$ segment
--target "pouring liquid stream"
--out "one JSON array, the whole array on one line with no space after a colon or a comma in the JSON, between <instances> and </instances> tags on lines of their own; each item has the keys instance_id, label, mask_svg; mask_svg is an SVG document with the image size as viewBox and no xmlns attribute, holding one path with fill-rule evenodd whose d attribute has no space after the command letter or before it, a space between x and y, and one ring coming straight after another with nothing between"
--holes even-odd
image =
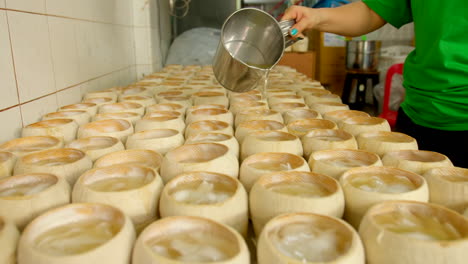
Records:
<instances>
[{"instance_id":1,"label":"pouring liquid stream","mask_svg":"<svg viewBox=\"0 0 468 264\"><path fill-rule=\"evenodd\" d=\"M273 66L274 65L263 63L264 64L253 63L247 62L246 64L260 69L260 70L264 71L264 74L262 78L263 80L263 86L260 86L260 90L262 97L262 98L266 98L267 93L268 81L269 74Z\"/></svg>"},{"instance_id":2,"label":"pouring liquid stream","mask_svg":"<svg viewBox=\"0 0 468 264\"><path fill-rule=\"evenodd\" d=\"M270 69L267 69L265 72L264 77L263 75L264 81L264 83L262 87L261 88L261 92L262 98L266 98L267 96L268 80L269 75L270 71Z\"/></svg>"}]
</instances>

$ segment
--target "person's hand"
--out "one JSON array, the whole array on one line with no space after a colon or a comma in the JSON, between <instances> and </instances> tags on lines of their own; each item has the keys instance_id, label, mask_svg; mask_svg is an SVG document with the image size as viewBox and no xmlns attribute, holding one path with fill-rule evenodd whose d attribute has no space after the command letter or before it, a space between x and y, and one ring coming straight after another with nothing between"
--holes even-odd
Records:
<instances>
[{"instance_id":1,"label":"person's hand","mask_svg":"<svg viewBox=\"0 0 468 264\"><path fill-rule=\"evenodd\" d=\"M304 37L303 32L314 27L319 21L318 10L316 9L300 6L295 5L290 7L286 10L284 15L281 20L290 20L295 19L296 23L290 30L290 35L295 38L298 37Z\"/></svg>"}]
</instances>

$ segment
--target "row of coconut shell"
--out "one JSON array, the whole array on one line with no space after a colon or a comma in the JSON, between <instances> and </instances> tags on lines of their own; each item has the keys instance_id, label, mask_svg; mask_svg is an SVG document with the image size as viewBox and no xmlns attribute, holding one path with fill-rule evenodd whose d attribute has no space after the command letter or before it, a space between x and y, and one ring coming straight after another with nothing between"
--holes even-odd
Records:
<instances>
[{"instance_id":1,"label":"row of coconut shell","mask_svg":"<svg viewBox=\"0 0 468 264\"><path fill-rule=\"evenodd\" d=\"M337 197L341 197L341 202L337 202L336 197L333 203L323 201L322 206L327 208L325 209L336 210L332 213L328 213L331 215L340 217L343 212L344 203L343 198L344 197L343 193L342 188L338 182L332 178L324 175L317 175L313 173L307 172L310 169L302 156L302 153L298 153L297 150L291 150L286 147L279 150L280 152L266 153L264 151L256 152L256 150L252 150L253 154L249 154L245 156L245 160L241 163L240 170L239 167L239 163L233 162L238 165L232 167L233 171L230 176L216 176L225 171L218 171L224 169L228 169L228 172L230 167L223 165L229 163L226 161L237 161L237 158L235 154L235 151L231 151L229 146L225 145L221 145L216 143L208 143L204 142L201 144L193 144L198 142L190 142L191 144L187 144L183 146L173 148L172 150L168 150L168 154L166 154L163 158L160 154L159 160L161 165L154 165L159 168L161 166L161 176L168 175L167 179L165 180L167 184L167 194L164 190L161 195L161 200L165 199L165 203L170 202L172 206L170 206L169 210L165 210L164 216L177 215L183 214L185 212L190 211L190 207L182 207L177 210L175 205L185 204L173 199L176 192L178 197L186 198L188 192L189 196L193 196L197 200L197 192L204 191L210 188L214 190L217 190L216 184L220 182L233 182L227 185L231 186L237 184L236 188L232 188L221 187L225 193L221 193L219 199L226 196L226 193L230 194L237 193L243 194L241 193L243 192L238 190L243 190L242 185L236 180L238 173L242 182L243 177L242 170L245 161L255 161L252 163L246 163L243 169L247 169L247 174L243 174L249 176L248 169L252 171L257 171L259 174L258 178L254 180L250 179L246 182L250 181L253 186L255 182L262 187L254 190L260 190L264 189L268 191L277 188L279 183L286 183L287 186L286 191L287 192L294 188L294 184L298 185L313 185L320 189L321 188L323 192L328 192L332 193ZM240 204L245 204L245 207L241 206L237 207L240 211L238 212L234 211L232 205L226 207L228 210L223 210L221 214L217 205L213 207L219 211L212 211L205 209L208 211L203 211L205 214L222 225L227 224L236 229L241 233L245 235L245 228L248 215L247 214L248 210L247 203L247 196L244 190L244 195L240 195L239 197L243 197ZM289 122L294 124L294 126L290 126L294 129L292 133L284 131L261 131L260 135L264 135L263 138L270 139L282 139L283 137L287 138L289 133L299 139L300 135L303 139L305 135L301 135L299 134L304 132L301 130L303 126L313 125L315 121L313 122L304 123L301 119L296 119ZM119 157L127 155L127 159L138 159L142 151L138 152L136 149L130 156L129 154L129 150L125 151L114 152L112 151L108 154L101 158L95 158L94 167L103 167L117 163L119 163ZM89 179L88 181L84 180L81 183L80 179L75 185L76 189L84 190L88 186L92 185L102 179L102 174L95 172L101 172L109 170L109 168L103 168L99 169L94 169L90 171L83 173L78 174L81 175L89 175L85 177L79 177L85 179ZM169 249L166 242L162 238L158 240L153 234L146 236L144 247L148 246L149 242L156 249L158 254L162 254ZM180 228L178 229L174 229L182 223L171 219L171 221L167 220L164 225L169 227L174 231L168 231L160 232L161 228L157 228L149 233L161 232L160 234L167 237L165 234L170 234L170 236L177 236L176 234ZM294 194L292 200L290 200L295 202L284 202L281 210L277 212L267 213L271 215L270 219L276 216L286 212L287 213L289 209L293 212L305 209L294 209L294 207L289 208L288 206L297 204L297 200L298 201L302 200L299 194L299 199L294 200ZM380 161L379 155L375 154L371 154L369 158L356 158L359 167L364 165L359 165L362 163L367 166L370 161L370 165L374 164L375 160ZM296 104L301 104L297 102L290 102L289 105L283 105L277 109L279 114L283 113L282 118L286 116L287 112L289 115L288 107L298 106L304 110L308 110L307 106L295 105ZM251 191L251 204L253 200L258 201L269 204L270 199L276 199L278 198L272 198L268 196L269 192L263 193L268 195L256 195L262 192L256 191L254 196L258 198L252 199L253 195ZM199 170L201 169L200 165L208 162L210 166L208 170L215 170L198 175L195 173L190 173L190 171ZM181 237L181 241L191 240L211 240L204 237L200 239L201 238L196 236L190 237L183 237L183 232L180 232ZM340 151L340 154L336 156L328 156L325 160L330 160L334 161L338 160L338 163L343 161L343 157ZM364 151L355 151L344 151L347 153L351 153L351 155L345 156L345 161L348 162L353 159L353 153L368 153ZM279 197L278 201L282 201L281 196L288 198L292 195L285 195L281 191L275 190L277 191L272 191L273 195L280 194L272 197ZM275 167L279 167L281 172L283 166L286 170L292 170L296 169L300 171L298 172L283 173L275 172ZM314 207L314 204L312 203L308 212L317 213L325 213L319 209L323 208L321 207ZM271 164L271 159L267 158L270 156L274 156L278 157L278 163L276 163L272 166L264 166L270 162ZM129 209L125 209L126 203L119 203L117 202L113 205L121 208L121 210L127 214L126 210L130 210L134 208ZM143 180L152 177L147 175L152 173L149 170L148 173L139 173L145 176L137 176L133 178ZM248 263L245 257L246 255L248 260L248 251L247 255L243 254L239 254L245 256L240 258L241 262L222 262L225 263ZM153 258L154 253L148 255L146 249L140 252L146 252L146 259L143 255L143 259L145 259L145 263L149 263L148 258ZM235 250L225 253L229 256L237 256L236 254L243 250ZM233 239L227 239L233 243L236 243L234 237L228 235L229 232L222 236L225 237L230 237ZM222 165L214 165L210 162L219 159L225 162L218 163ZM193 214L200 213L200 207L194 206ZM74 174L77 172L69 173L73 176L66 177L73 179L70 181L76 181ZM129 198L124 198L119 201L123 201L133 199L137 196L134 195ZM343 172L338 172L335 177L338 179L346 170L341 171ZM139 168L142 170L141 165L132 165L126 167ZM128 247L122 248L122 250L126 255L129 252ZM294 100L298 99L291 93L288 99ZM265 172L266 173L271 171L274 172L270 175L266 175L263 177L261 173ZM337 130L336 127L325 128L329 131L332 130ZM144 159L143 157L144 163L150 163L151 159ZM149 224L145 220L141 220L142 225ZM239 122L237 128L239 127L244 128L241 124L245 121ZM185 178L183 174L182 177L176 177L181 173L187 174ZM137 250L137 247L135 247L134 256L138 255L142 256L140 254L136 254ZM292 91L274 91L280 93L286 93ZM233 132L228 132L228 136L231 136L230 140L232 138ZM161 202L161 216L163 216L163 207ZM213 241L218 241L220 245L224 245L222 241L216 240L217 238ZM128 262L129 257L123 257L122 259ZM150 217L147 221L154 221L154 217ZM241 115L243 112L239 110L236 116ZM60 259L66 262L59 262L61 263L68 263L69 260ZM268 157L262 161L261 158L263 155ZM212 179L217 179L221 177L225 180L209 180ZM282 262L261 262L264 263L284 263ZM320 115L326 116L327 112L320 113ZM207 230L220 230L215 228L212 229L207 227ZM166 164L164 167L164 172L169 172L163 174L163 165L161 164ZM195 134L198 135L204 133L211 133L209 132L203 132ZM299 148L302 142L299 141L299 145L295 145ZM213 149L214 154L212 153L206 153ZM227 160L224 160L223 157L231 157ZM288 117L292 119L296 116L292 115ZM149 205L149 208L155 208L147 203L143 203ZM359 137L362 133L355 132ZM315 112L309 111L304 111L312 114ZM340 166L347 168L354 166ZM68 168L61 170L68 172ZM278 176L280 174L290 175L285 177L284 175ZM208 226L208 223L204 223L203 226ZM209 252L212 248L207 247L207 249ZM249 164L256 164L252 166L246 166ZM237 166L239 173L235 172ZM193 121L191 124L195 123L200 121ZM288 151L281 152L285 148ZM195 163L195 166L193 166L189 163ZM242 249L242 245L236 248ZM225 212L232 212L232 214L228 214ZM177 223L172 225L166 223ZM210 141L209 137L213 138L211 134L211 136L207 136ZM204 206L204 208L209 208L209 206ZM294 123L295 121L302 121L300 122ZM196 141L200 139L195 137ZM306 172L301 172L301 170L305 170ZM414 179L412 178L408 176L408 179ZM188 112L184 111L184 115ZM250 132L254 134L258 132ZM294 133L298 133L299 135L295 135ZM188 114L185 120L187 121ZM241 153L241 150L236 153ZM316 152L311 151L311 154ZM192 167L187 167L188 164ZM195 189L190 191L190 188ZM274 208L266 208L269 209L276 209ZM359 256L359 251L356 255ZM296 160L299 162L292 162ZM417 179L413 181L418 182ZM238 217L231 217L234 215ZM162 220L155 223L162 222ZM224 122L227 123L229 126L229 122ZM235 130L231 127L232 131ZM207 109L213 109L212 107ZM252 121L256 121L253 118ZM247 125L245 128L249 128ZM169 186L173 186L170 189ZM365 206L371 206L370 204ZM188 221L185 218L184 221ZM186 230L192 230L191 228ZM360 246L354 246L358 248ZM260 252L260 246L259 248L259 254ZM216 260L220 262L220 259ZM179 263L178 261L173 263ZM89 155L83 155L86 156L91 156ZM283 262L286 263L291 263L289 262ZM355 262L358 263L363 263L361 262ZM236 128L236 133L238 130ZM227 199L230 201L232 199ZM155 210L151 212L158 211ZM248 138L248 134L246 137ZM203 141L203 137L201 140ZM267 148L270 146L266 146ZM144 166L148 166L147 164ZM292 152L294 153L287 153ZM83 208L79 209L82 210ZM138 247L138 241L137 244ZM362 257L362 251L361 254Z\"/></svg>"},{"instance_id":2,"label":"row of coconut shell","mask_svg":"<svg viewBox=\"0 0 468 264\"><path fill-rule=\"evenodd\" d=\"M386 201L375 205L368 210L360 226L358 235L352 227L344 221L327 216L307 213L296 213L279 215L268 222L261 234L258 244L258 257L259 263L350 263L369 263L373 264L400 263L406 264L415 263L442 263L446 261L450 263L465 263L468 244L467 218L446 208L435 204L412 201Z\"/></svg>"},{"instance_id":3,"label":"row of coconut shell","mask_svg":"<svg viewBox=\"0 0 468 264\"><path fill-rule=\"evenodd\" d=\"M47 155L38 156L40 161L41 160L41 156L44 161L50 160L46 157L51 157L52 161L54 159L54 155L58 155L58 157L56 157L56 161L60 161L58 165L63 165L66 163L73 163L73 161L77 160L81 160L82 157L83 159L83 155L78 155L79 152L71 149L67 151L71 153L69 153L65 152L64 156L63 153L51 152L46 153ZM102 177L102 174L96 173L98 171L94 170L93 170L86 173L85 172L86 178L84 175L83 180L84 178L83 183L84 182L88 181L88 183L87 184L81 183L81 181L77 184L75 186L77 191L76 192L76 193L80 193L79 189L80 191L84 188L80 186L87 185L92 185L93 181L96 181L96 178ZM80 143L83 145L92 145L96 146L97 145L105 145L105 138L102 137L101 140L96 140L99 138L93 138L93 140L87 140L87 142L82 139L80 142L76 141L71 143L75 143L75 147L79 147ZM68 170L71 168L67 167L61 167L59 171L67 172L67 174L65 175L72 175L69 177L63 177L66 178L71 178L70 182L71 181L74 182L76 173L75 170ZM106 164L105 159L103 159L98 162L95 163L98 164ZM32 177L36 175L29 175L30 177L28 178L33 178L36 180L41 177ZM77 156L74 158L70 159L70 160L65 157L67 156ZM247 207L245 207L245 213L244 213L246 216ZM60 186L60 184L56 184L53 186ZM97 153L97 157L100 157L99 153ZM66 155L69 154L72 153L75 155ZM61 177L62 181L62 183L65 182ZM245 202L246 201L246 197L244 197ZM243 228L244 230L245 228L245 223ZM29 139L33 138L34 137L29 137ZM111 151L109 152L114 152L115 150ZM42 181L43 184L46 181ZM91 159L96 160L96 158ZM75 197L75 191L74 193L74 197ZM101 143L99 142L97 141L101 141ZM88 156L92 156L94 155L90 155ZM111 156L115 156L117 155L113 155ZM43 177L41 178L45 178L47 177ZM89 183L89 181L91 181L91 183ZM67 261L69 260L65 260L63 261ZM108 170L110 169L105 168ZM72 162L69 161L71 160ZM98 174L97 176L95 175ZM245 261L241 262L242 263Z\"/></svg>"},{"instance_id":4,"label":"row of coconut shell","mask_svg":"<svg viewBox=\"0 0 468 264\"><path fill-rule=\"evenodd\" d=\"M282 214L269 221L259 239L258 246L258 263L327 263L365 263L363 246L365 247L366 263L439 263L448 259L452 263L464 263L468 241L466 241L468 219L444 207L427 203L396 201L378 203L367 212L359 231L362 241L353 228L343 221L333 217L309 213ZM90 261L98 261L105 257L113 259L114 263L129 263L131 253L133 248L133 263L184 263L196 261L200 263L249 263L249 253L242 237L230 227L204 218L189 216L168 217L153 223L144 230L133 247L135 234L128 218L118 210L107 205L91 204L72 204L50 211L34 220L22 234L19 244L19 263L73 263L81 258ZM67 226L80 230L80 234L102 238L96 244L72 243L68 245L69 254L64 254L60 235ZM409 230L422 226L418 221L428 221L431 227L425 226L426 230ZM89 228L90 223L100 225L99 229ZM75 219L74 222L63 223L63 219ZM425 262L414 262L415 255L420 260ZM440 239L447 241L440 247ZM62 226L57 226L56 222L61 222ZM56 243L44 243L49 240ZM106 257L109 253L114 257ZM388 255L390 249L393 254ZM119 254L112 252L118 250Z\"/></svg>"},{"instance_id":5,"label":"row of coconut shell","mask_svg":"<svg viewBox=\"0 0 468 264\"><path fill-rule=\"evenodd\" d=\"M375 175L376 173L375 171L371 173L371 175ZM269 178L267 177L262 177L261 181L262 180L264 179L262 178ZM304 173L298 173L296 174L300 174L304 175ZM345 176L344 176L340 179L345 179ZM274 178L274 176L269 176L272 178ZM331 181L329 180L333 178L329 178L328 181ZM331 204L336 204L336 202L335 202ZM363 173L361 172L362 173L358 173L358 175ZM277 180L281 180L283 179L279 179ZM225 176L228 178L230 177ZM367 171L368 173L370 172L368 171ZM414 180L417 181L417 180L418 179ZM379 167L374 167L377 168ZM290 187L289 185L288 187ZM293 182L294 184L294 181ZM252 194L253 196L253 193Z\"/></svg>"}]
</instances>

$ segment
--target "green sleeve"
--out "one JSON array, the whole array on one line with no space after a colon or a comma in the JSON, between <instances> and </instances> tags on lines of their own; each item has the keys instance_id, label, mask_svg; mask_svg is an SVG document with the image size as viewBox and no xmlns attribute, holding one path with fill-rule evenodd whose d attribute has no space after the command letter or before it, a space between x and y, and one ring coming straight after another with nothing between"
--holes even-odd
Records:
<instances>
[{"instance_id":1,"label":"green sleeve","mask_svg":"<svg viewBox=\"0 0 468 264\"><path fill-rule=\"evenodd\" d=\"M399 28L404 25L413 21L413 18L411 8L411 0L362 0L366 5L379 15L387 22L394 26L394 27Z\"/></svg>"}]
</instances>

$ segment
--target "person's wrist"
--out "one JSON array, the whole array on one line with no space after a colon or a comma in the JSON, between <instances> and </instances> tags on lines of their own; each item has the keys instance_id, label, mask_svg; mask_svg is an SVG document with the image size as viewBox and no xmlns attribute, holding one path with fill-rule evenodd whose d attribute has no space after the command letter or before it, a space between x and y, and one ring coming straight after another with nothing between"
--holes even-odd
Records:
<instances>
[{"instance_id":1,"label":"person's wrist","mask_svg":"<svg viewBox=\"0 0 468 264\"><path fill-rule=\"evenodd\" d=\"M315 29L319 30L320 27L322 23L322 14L321 9L313 8L308 9L309 13L310 21L308 27L311 29Z\"/></svg>"}]
</instances>

